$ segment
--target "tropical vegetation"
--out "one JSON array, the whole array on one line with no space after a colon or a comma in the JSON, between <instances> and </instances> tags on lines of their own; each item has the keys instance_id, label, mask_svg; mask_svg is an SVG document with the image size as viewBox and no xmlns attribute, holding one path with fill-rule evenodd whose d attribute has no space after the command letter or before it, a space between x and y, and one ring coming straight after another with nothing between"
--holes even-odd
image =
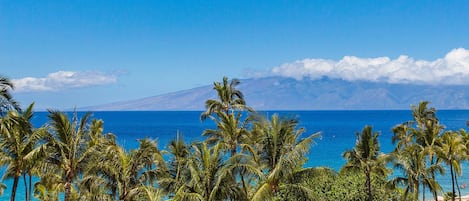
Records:
<instances>
[{"instance_id":1,"label":"tropical vegetation","mask_svg":"<svg viewBox=\"0 0 469 201\"><path fill-rule=\"evenodd\" d=\"M379 133L370 126L364 126L363 130L356 133L356 143L342 154L346 162L339 172L325 167L307 167L307 155L321 134L317 132L307 132L305 128L300 127L299 120L274 114L270 116L260 115L246 104L243 93L237 88L241 81L224 77L222 82L214 82L214 89L218 97L206 101L206 110L202 112L201 119L213 121L216 127L207 129L201 134L205 137L203 141L185 142L182 133L177 133L174 139L169 142L166 150L159 149L155 139L139 139L139 148L126 150L118 143L114 134L104 132L104 121L93 119L91 113L80 114L76 112L68 113L55 110L48 110L49 122L36 129L31 122L34 115L34 103L22 110L10 95L13 85L6 77L0 77L0 164L4 169L3 180L13 180L11 186L0 185L0 194L5 190L11 191L10 201L17 200L18 185L24 185L25 200L121 200L125 201L156 200L193 201L237 200L244 201L283 200L316 200L320 201L339 200L361 201L386 200L426 200L426 192L430 192L434 200L443 195L448 199L455 200L461 196L458 179L462 173L462 166L469 153L469 134L464 130L454 131L446 130L437 117L435 108L428 108L429 102L423 102L411 107L413 118L392 128L395 148L391 153L384 153L380 150ZM443 192L436 176L451 178L452 192Z\"/></svg>"}]
</instances>

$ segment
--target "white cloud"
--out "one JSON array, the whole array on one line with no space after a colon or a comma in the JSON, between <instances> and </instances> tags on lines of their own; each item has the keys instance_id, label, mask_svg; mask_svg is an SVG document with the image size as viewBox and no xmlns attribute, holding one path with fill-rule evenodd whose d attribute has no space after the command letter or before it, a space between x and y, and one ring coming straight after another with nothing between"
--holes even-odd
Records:
<instances>
[{"instance_id":1,"label":"white cloud","mask_svg":"<svg viewBox=\"0 0 469 201\"><path fill-rule=\"evenodd\" d=\"M309 78L314 80L326 76L332 78L344 79L350 81L359 80L379 82L398 83L433 84L456 85L460 85L469 84L469 50L462 48L452 50L442 58L432 61L420 60L416 60L410 57L403 55L395 59L391 59L388 57L366 58L361 58L353 56L345 56L339 61L320 59L305 59L275 67L267 74L272 75L290 77L297 79Z\"/></svg>"},{"instance_id":2,"label":"white cloud","mask_svg":"<svg viewBox=\"0 0 469 201\"><path fill-rule=\"evenodd\" d=\"M17 79L13 79L12 81L15 87L15 92L25 92L48 91L58 91L66 89L75 88L80 88L84 87L102 85L109 84L117 82L117 76L112 74L106 74L101 72L93 71L73 72L75 71L60 71L51 73L44 77L39 78L33 77L28 77Z\"/></svg>"}]
</instances>

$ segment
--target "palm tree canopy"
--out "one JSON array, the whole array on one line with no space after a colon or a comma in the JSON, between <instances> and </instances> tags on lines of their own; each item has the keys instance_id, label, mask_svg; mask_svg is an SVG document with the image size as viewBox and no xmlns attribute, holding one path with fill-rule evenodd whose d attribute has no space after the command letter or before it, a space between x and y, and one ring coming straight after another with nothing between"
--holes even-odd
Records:
<instances>
[{"instance_id":1,"label":"palm tree canopy","mask_svg":"<svg viewBox=\"0 0 469 201\"><path fill-rule=\"evenodd\" d=\"M260 136L260 146L261 150L259 158L260 166L265 175L260 181L257 189L252 196L252 200L267 200L272 199L274 195L282 190L299 191L309 194L309 190L294 180L295 174L303 170L304 159L304 155L308 153L315 139L320 137L320 133L316 133L303 136L305 129L301 128L297 128L299 122L295 119L289 118L280 118L276 113L268 120L259 116L255 120L252 131L254 136Z\"/></svg>"},{"instance_id":2,"label":"palm tree canopy","mask_svg":"<svg viewBox=\"0 0 469 201\"><path fill-rule=\"evenodd\" d=\"M361 133L356 134L357 138L355 146L352 150L345 151L343 155L348 161L347 166L361 166L365 165L366 166L375 161L377 161L380 155L380 145L378 140L379 132L373 132L371 126L365 126Z\"/></svg>"},{"instance_id":3,"label":"palm tree canopy","mask_svg":"<svg viewBox=\"0 0 469 201\"><path fill-rule=\"evenodd\" d=\"M0 75L0 115L4 111L6 111L12 109L19 111L21 111L21 109L19 103L14 100L10 92L10 90L14 89L14 86L12 82L6 77Z\"/></svg>"},{"instance_id":4,"label":"palm tree canopy","mask_svg":"<svg viewBox=\"0 0 469 201\"><path fill-rule=\"evenodd\" d=\"M205 102L206 111L201 114L201 120L205 120L208 117L213 114L222 112L227 113L234 110L246 110L251 111L252 109L247 106L242 92L236 88L241 82L237 79L233 79L229 82L227 77L223 77L223 82L214 82L214 86L213 88L217 93L218 99L210 99Z\"/></svg>"}]
</instances>

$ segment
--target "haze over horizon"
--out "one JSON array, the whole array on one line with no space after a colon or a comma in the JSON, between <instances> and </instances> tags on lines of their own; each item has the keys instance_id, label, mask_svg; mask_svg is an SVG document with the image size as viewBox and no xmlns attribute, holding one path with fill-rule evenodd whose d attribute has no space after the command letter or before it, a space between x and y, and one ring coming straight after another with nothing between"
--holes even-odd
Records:
<instances>
[{"instance_id":1,"label":"haze over horizon","mask_svg":"<svg viewBox=\"0 0 469 201\"><path fill-rule=\"evenodd\" d=\"M209 85L225 76L232 78L248 78L277 76L313 80L327 77L349 81L367 81L380 83L415 84L441 86L465 86L469 84L469 27L465 25L469 18L469 2L455 1L435 2L377 1L316 1L312 2L262 1L141 1L137 2L119 1L52 1L0 1L0 74L12 79L16 87L12 95L25 106L34 101L39 109L50 108L63 109L130 100Z\"/></svg>"}]
</instances>

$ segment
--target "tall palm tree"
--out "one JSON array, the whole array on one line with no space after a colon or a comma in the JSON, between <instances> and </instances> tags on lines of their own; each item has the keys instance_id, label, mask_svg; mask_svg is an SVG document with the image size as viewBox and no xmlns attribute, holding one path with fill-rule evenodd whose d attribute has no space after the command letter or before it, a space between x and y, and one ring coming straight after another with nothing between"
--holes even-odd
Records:
<instances>
[{"instance_id":1,"label":"tall palm tree","mask_svg":"<svg viewBox=\"0 0 469 201\"><path fill-rule=\"evenodd\" d=\"M233 79L229 82L227 77L223 77L223 82L215 82L213 89L217 92L218 100L214 99L210 99L205 102L206 111L201 114L201 119L204 120L211 115L215 113L219 113L223 112L223 113L227 114L231 111L232 112L235 110L252 110L246 106L246 102L245 102L243 93L236 88L241 82L237 79Z\"/></svg>"},{"instance_id":2,"label":"tall palm tree","mask_svg":"<svg viewBox=\"0 0 469 201\"><path fill-rule=\"evenodd\" d=\"M280 191L301 192L303 196L307 196L311 195L311 190L292 179L298 173L304 171L303 167L304 161L304 155L308 153L315 138L321 137L319 133L303 136L305 130L302 128L297 129L298 123L297 119L280 118L277 114L273 114L270 120L260 117L254 121L253 130L255 136L261 136L261 150L259 160L262 170L265 174L258 183L258 187L250 200L266 200L273 199Z\"/></svg>"},{"instance_id":3,"label":"tall palm tree","mask_svg":"<svg viewBox=\"0 0 469 201\"><path fill-rule=\"evenodd\" d=\"M91 129L89 126L89 121L92 113L86 113L78 120L78 115L75 111L71 121L65 113L53 110L49 110L50 126L50 130L48 136L46 137L47 143L47 149L44 150L46 157L45 161L49 169L54 171L50 172L49 176L56 175L61 178L53 180L60 183L52 185L53 186L59 185L64 192L64 200L67 201L71 200L73 196L78 196L74 192L77 186L77 181L86 168L89 163L95 163L92 156L96 153L97 146L89 143L90 137L90 131L101 130L98 128L94 128L94 126L102 126L102 124L91 124ZM45 180L47 178L41 178L41 180Z\"/></svg>"},{"instance_id":4,"label":"tall palm tree","mask_svg":"<svg viewBox=\"0 0 469 201\"><path fill-rule=\"evenodd\" d=\"M455 189L457 185L458 189L459 196L461 199L461 195L460 191L459 186L457 183L457 175L461 176L462 171L461 168L461 161L465 160L466 154L467 149L462 140L461 136L456 132L449 131L444 133L442 137L442 142L441 147L439 151L439 158L445 162L449 166L451 175L452 187L452 194L456 196ZM455 196L453 196L451 200L455 201ZM455 184L456 180L456 185Z\"/></svg>"},{"instance_id":5,"label":"tall palm tree","mask_svg":"<svg viewBox=\"0 0 469 201\"><path fill-rule=\"evenodd\" d=\"M210 99L206 101L206 111L201 114L201 119L204 120L208 118L214 121L217 125L216 129L208 129L204 131L203 135L208 136L207 143L212 144L219 143L223 146L223 150L229 152L231 157L237 154L240 147L245 139L249 138L249 133L246 128L247 123L246 118L243 117L243 111L254 111L246 105L243 94L236 88L241 82L237 79L232 79L230 82L227 77L224 77L222 83L216 81L213 88L217 93L218 99ZM236 168L232 174L232 183L239 181L243 187L243 192L247 193L247 187L244 174L246 170L242 168ZM237 160L243 157L235 157Z\"/></svg>"},{"instance_id":6,"label":"tall palm tree","mask_svg":"<svg viewBox=\"0 0 469 201\"><path fill-rule=\"evenodd\" d=\"M0 119L0 165L8 164L8 166L3 177L4 178L13 178L12 194L10 200L15 200L19 177L23 175L25 188L26 200L30 200L31 182L32 170L34 167L34 162L26 156L38 151L38 144L43 132L39 132L40 130L35 131L31 123L31 119L33 115L33 111L32 111L34 104L31 104L24 112L20 113L16 111L9 111L6 116ZM26 179L27 174L30 178L29 180L30 184L28 189L28 187Z\"/></svg>"},{"instance_id":7,"label":"tall palm tree","mask_svg":"<svg viewBox=\"0 0 469 201\"><path fill-rule=\"evenodd\" d=\"M372 201L373 199L372 189L371 182L371 177L372 173L377 173L381 175L387 175L388 170L385 166L388 158L388 156L380 152L380 147L378 139L379 133L377 132L373 132L371 126L365 126L361 133L357 133L357 138L355 146L353 149L345 151L343 157L347 159L347 164L343 167L346 169L357 169L365 174L366 181L365 186L367 190L367 200Z\"/></svg>"},{"instance_id":8,"label":"tall palm tree","mask_svg":"<svg viewBox=\"0 0 469 201\"><path fill-rule=\"evenodd\" d=\"M394 168L399 170L405 175L396 177L390 182L396 185L399 183L403 183L406 187L404 194L404 197L408 197L411 192L413 195L412 199L417 200L419 195L420 190L419 189L420 185L427 187L433 191L441 191L441 187L437 181L432 178L431 174L436 172L443 173L443 168L440 164L436 163L432 165L428 166L426 162L427 158L427 154L423 146L412 141L413 142L400 147L400 148L393 151L390 155L394 161ZM425 194L423 191L422 195L422 199L425 200ZM407 136L399 135L405 139L409 138Z\"/></svg>"},{"instance_id":9,"label":"tall palm tree","mask_svg":"<svg viewBox=\"0 0 469 201\"><path fill-rule=\"evenodd\" d=\"M410 157L414 160L418 159L422 160L423 166L422 170L428 171L428 176L421 180L423 187L422 197L425 199L425 189L427 186L432 193L435 200L437 200L437 193L442 190L436 179L436 174L438 173L442 174L443 170L438 159L437 150L441 143L441 136L444 126L440 124L436 114L435 108L428 108L429 102L424 101L415 106L414 104L411 108L413 117L413 120L404 123L393 128L394 135L393 138L393 143L397 143L394 155L399 155L404 150L408 148L407 154L412 153L411 156L417 156L415 152L415 145L419 145L422 149L418 155L422 154L422 157ZM416 164L419 163L415 161L412 163Z\"/></svg>"},{"instance_id":10,"label":"tall palm tree","mask_svg":"<svg viewBox=\"0 0 469 201\"><path fill-rule=\"evenodd\" d=\"M12 96L9 91L10 89L14 89L13 83L6 77L0 75L0 115L5 111L3 110L15 109L13 110L21 111L20 105L12 98Z\"/></svg>"},{"instance_id":11,"label":"tall palm tree","mask_svg":"<svg viewBox=\"0 0 469 201\"><path fill-rule=\"evenodd\" d=\"M439 123L439 120L436 115L436 108L428 108L429 101L421 101L418 106L411 106L413 116L416 123L416 127L414 131L415 141L424 147L424 151L428 160L431 164L426 164L427 169L432 169L427 167L436 165L440 162L437 159L437 149L440 144L441 135L444 128L444 126ZM437 201L437 197L438 189L430 189L434 198ZM436 180L435 172L430 172L431 179ZM427 162L425 159L425 163Z\"/></svg>"}]
</instances>

